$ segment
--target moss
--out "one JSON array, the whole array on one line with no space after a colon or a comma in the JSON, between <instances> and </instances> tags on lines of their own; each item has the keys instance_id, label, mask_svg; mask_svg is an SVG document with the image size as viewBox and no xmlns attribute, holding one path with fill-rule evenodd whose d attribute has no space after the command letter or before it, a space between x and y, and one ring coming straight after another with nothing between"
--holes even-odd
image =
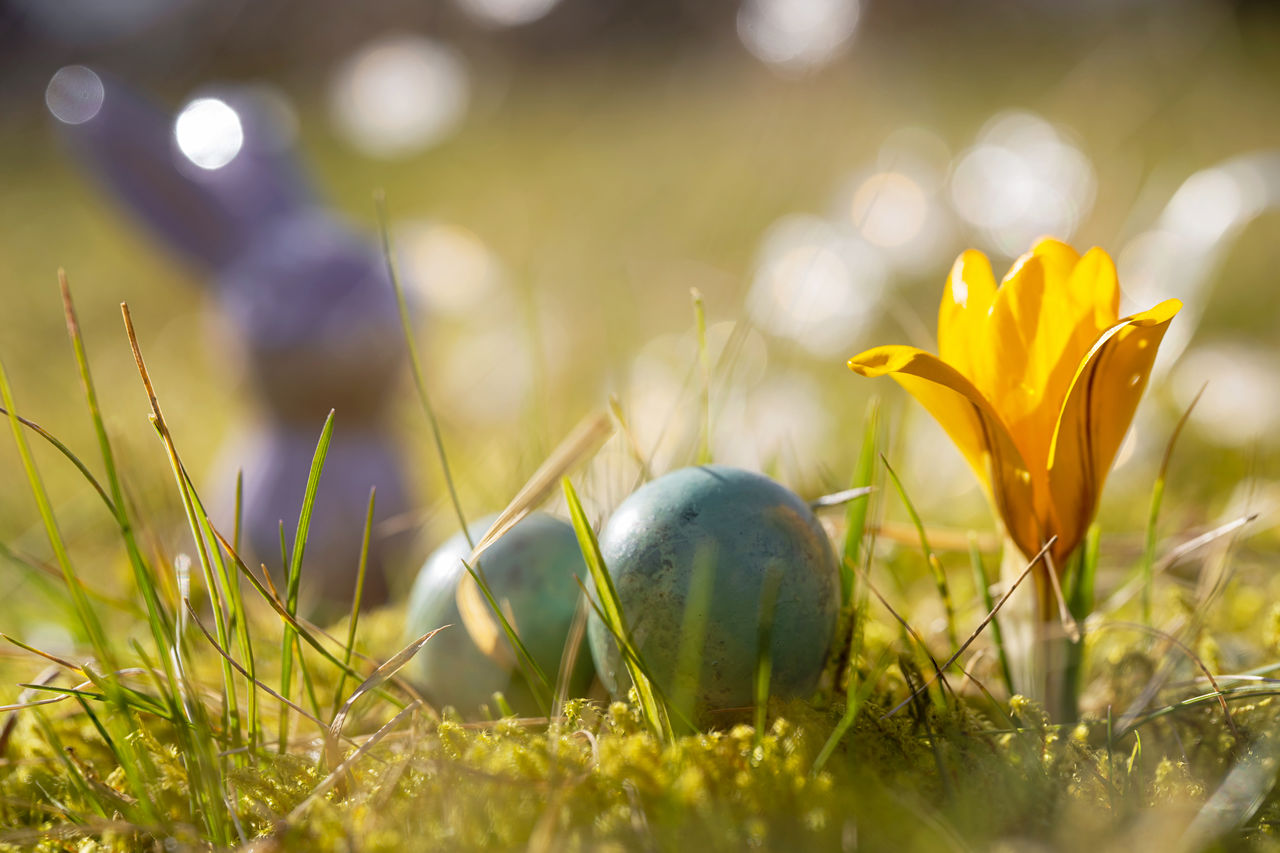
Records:
<instances>
[{"instance_id":1,"label":"moss","mask_svg":"<svg viewBox=\"0 0 1280 853\"><path fill-rule=\"evenodd\" d=\"M512 718L478 725L417 714L409 726L360 756L348 786L310 802L296 820L288 819L327 774L318 751L255 755L227 772L227 786L239 829L263 851L324 850L696 849L710 851L756 849L932 849L958 840L980 847L1031 839L1074 849L1139 831L1155 814L1186 823L1242 755L1256 755L1264 772L1280 753L1274 701L1264 698L1232 709L1250 748L1243 753L1212 701L1152 721L1134 733L1108 739L1105 719L1087 719L1068 729L1053 728L1038 705L1018 696L1002 707L971 700L921 701L889 714L902 698L901 688L888 678L889 693L872 698L820 773L811 768L844 709L793 701L771 705L767 731L740 724L661 742L646 730L634 705L573 700L556 727ZM0 767L0 819L42 850L152 850L160 828L121 826L122 815L101 811L107 789L126 799L127 782L100 738L79 713L50 717L47 731L25 717L15 731L8 762ZM154 797L169 822L164 832L181 849L200 849L183 761L161 725L134 734L156 766ZM1254 819L1232 845L1271 850L1280 835L1280 802L1268 794ZM1125 694L1131 672L1149 668L1126 656L1105 675ZM75 779L50 744L49 733L75 755L82 777Z\"/></svg>"}]
</instances>

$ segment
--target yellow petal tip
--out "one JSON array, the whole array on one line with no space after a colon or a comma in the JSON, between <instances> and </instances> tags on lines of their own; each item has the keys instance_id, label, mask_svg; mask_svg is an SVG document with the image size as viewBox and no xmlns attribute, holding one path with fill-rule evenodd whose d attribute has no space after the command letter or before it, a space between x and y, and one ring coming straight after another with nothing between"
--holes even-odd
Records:
<instances>
[{"instance_id":1,"label":"yellow petal tip","mask_svg":"<svg viewBox=\"0 0 1280 853\"><path fill-rule=\"evenodd\" d=\"M1183 307L1182 301L1176 298L1170 298L1145 311L1132 315L1129 323L1139 326L1150 326L1168 323Z\"/></svg>"},{"instance_id":2,"label":"yellow petal tip","mask_svg":"<svg viewBox=\"0 0 1280 853\"><path fill-rule=\"evenodd\" d=\"M880 346L866 351L850 359L847 363L850 370L866 377L879 377L899 371L917 354L922 352L912 346Z\"/></svg>"}]
</instances>

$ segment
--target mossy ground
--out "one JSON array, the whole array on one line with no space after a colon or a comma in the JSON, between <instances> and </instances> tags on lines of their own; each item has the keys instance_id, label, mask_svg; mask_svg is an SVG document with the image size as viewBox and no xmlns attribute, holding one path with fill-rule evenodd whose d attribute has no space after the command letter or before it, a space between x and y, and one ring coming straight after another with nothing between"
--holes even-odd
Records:
<instances>
[{"instance_id":1,"label":"mossy ground","mask_svg":"<svg viewBox=\"0 0 1280 853\"><path fill-rule=\"evenodd\" d=\"M750 708L709 721L705 730L660 743L632 704L595 699L570 700L558 722L515 718L466 723L451 711L412 710L325 793L314 795L334 767L313 724L296 719L290 750L227 757L225 788L235 834L258 850L697 850L1188 849L1279 849L1280 799L1273 790L1280 759L1276 701L1263 693L1230 701L1234 733L1217 700L1198 700L1120 731L1122 712L1160 670L1159 646L1094 634L1087 712L1077 725L1052 726L1039 706L1021 697L995 700L959 673L890 714L923 679L924 658L877 618L853 678L872 680L853 725L819 771L814 762L845 710L842 700L771 702L764 732L753 729ZM154 764L148 789L161 817L157 825L134 824L125 817L137 805L127 779L90 716L70 701L17 715L0 769L0 849L77 850L213 849L191 807L189 769L169 726L151 720L133 736ZM347 757L395 710L374 696L363 700L346 732L363 732L340 750ZM1189 663L1177 666L1150 706L1161 709L1210 691L1187 681L1196 669ZM366 641L393 651L396 617L387 611L367 621ZM335 683L314 666L316 703L327 709ZM215 660L201 654L193 678L216 677Z\"/></svg>"}]
</instances>

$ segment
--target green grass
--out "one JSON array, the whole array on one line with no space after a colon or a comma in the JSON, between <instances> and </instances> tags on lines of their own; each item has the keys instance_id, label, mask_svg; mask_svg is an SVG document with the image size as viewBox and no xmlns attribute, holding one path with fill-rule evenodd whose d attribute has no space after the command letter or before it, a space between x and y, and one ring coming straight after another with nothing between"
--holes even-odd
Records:
<instances>
[{"instance_id":1,"label":"green grass","mask_svg":"<svg viewBox=\"0 0 1280 853\"><path fill-rule=\"evenodd\" d=\"M1125 628L1142 598L1090 613L1079 587L1070 596L1075 616L1092 620L1080 668L1086 708L1079 720L1055 726L1037 705L1008 691L1010 649L991 627L1019 617L993 596L978 538L926 534L927 519L912 511L914 527L903 536L882 522L886 495L873 460L886 449L882 417L873 410L851 483L876 489L839 513L847 600L827 684L812 701L769 698L769 659L761 655L755 709L694 724L649 682L575 485L565 476L560 482L597 591L591 602L623 647L637 704L559 695L556 717L471 723L426 707L395 674L431 637L397 650L398 613L392 608L322 633L297 617L296 598L310 512L331 422L322 428L285 590L277 592L242 563L227 535L215 528L186 470L142 357L147 330L129 331L162 453L168 459L199 565L171 584L158 581L178 563L145 545L147 520L128 514L130 484L114 461L113 440L100 419L86 349L66 290L68 327L106 478L103 486L86 460L19 415L7 374L0 367L0 392L78 631L77 653L51 656L17 639L6 671L27 671L0 735L0 845L72 849L93 838L109 849L143 850L166 838L180 849L222 849L267 836L286 850L336 849L345 838L361 838L361 849L595 849L599 848L826 849L971 849L1018 837L1070 849L1176 827L1200 846L1266 849L1280 814L1272 656L1257 639L1233 670L1204 657L1216 644L1248 641L1238 592L1183 590L1153 569L1137 573L1144 589L1150 580L1159 630ZM117 525L118 547L132 567L131 603L121 610L88 591L29 447L30 435L51 443ZM932 584L942 563L928 543L931 568L922 573L912 540L965 541L978 580L971 590L952 583L941 626L913 624L921 602L876 587L898 571ZM599 444L599 428L588 425L535 481L513 510L546 498L553 478ZM1113 562L1095 532L1088 548L1089 580L1106 589ZM1202 554L1238 541L1239 523L1198 542ZM1212 592L1211 608L1182 621L1178 613ZM762 603L761 649L768 646L768 606ZM1150 535L1134 542L1146 562Z\"/></svg>"}]
</instances>

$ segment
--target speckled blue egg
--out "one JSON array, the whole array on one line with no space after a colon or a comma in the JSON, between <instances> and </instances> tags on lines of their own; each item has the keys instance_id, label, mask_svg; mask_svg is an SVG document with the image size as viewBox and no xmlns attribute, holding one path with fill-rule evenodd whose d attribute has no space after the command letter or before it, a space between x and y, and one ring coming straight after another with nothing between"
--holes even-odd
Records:
<instances>
[{"instance_id":1,"label":"speckled blue egg","mask_svg":"<svg viewBox=\"0 0 1280 853\"><path fill-rule=\"evenodd\" d=\"M462 620L456 601L457 586L467 573L463 564L471 549L461 531L438 548L424 564L411 590L405 624L406 643L440 626L452 625L429 640L404 671L435 704L453 706L464 716L472 717L500 691L519 713L537 713L529 686L517 664L509 670L482 653L472 640ZM588 578L575 532L567 522L536 512L523 519L483 553L479 562L495 599L509 603L520 638L554 685L580 592L574 577ZM589 655L581 649L572 687L584 690L591 674ZM471 524L473 537L483 536L496 515Z\"/></svg>"},{"instance_id":2,"label":"speckled blue egg","mask_svg":"<svg viewBox=\"0 0 1280 853\"><path fill-rule=\"evenodd\" d=\"M771 633L772 694L801 697L814 691L835 632L840 586L837 561L829 538L806 503L791 491L764 475L721 465L707 465L674 471L641 487L619 506L600 535L600 545L633 639L660 689L673 696L687 600L699 560L712 575L712 595L705 615L699 672L682 673L682 689L691 693L695 712L751 706L753 702L754 676L759 647L761 603L769 574L777 572L778 582ZM600 679L615 696L625 693L631 683L608 627L593 613L587 632Z\"/></svg>"}]
</instances>

